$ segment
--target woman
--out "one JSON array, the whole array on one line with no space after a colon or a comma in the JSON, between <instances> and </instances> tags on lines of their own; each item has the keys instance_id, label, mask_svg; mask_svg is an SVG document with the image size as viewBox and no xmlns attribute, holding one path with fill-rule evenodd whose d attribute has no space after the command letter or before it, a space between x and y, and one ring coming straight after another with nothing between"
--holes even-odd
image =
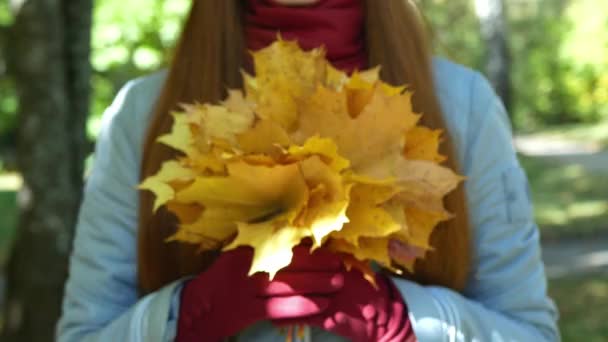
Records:
<instances>
[{"instance_id":1,"label":"woman","mask_svg":"<svg viewBox=\"0 0 608 342\"><path fill-rule=\"evenodd\" d=\"M546 293L546 283L525 175L516 158L504 109L482 75L430 55L428 41L413 2L398 0L195 0L170 71L133 81L123 89L105 115L105 124L97 145L95 166L88 180L79 220L57 339L64 341L213 341L236 335L243 341L284 341L275 326L297 323L311 326L314 341L339 341L338 335L354 341L468 341L558 341L555 308ZM226 89L240 87L240 70L249 66L246 52L269 45L279 30L286 39L297 39L305 49L325 44L330 62L346 71L382 64L382 79L394 84L408 84L415 91L414 108L424 114L424 125L447 130L442 152L450 157L447 165L468 177L466 183L447 198L446 205L456 218L441 225L431 236L435 251L417 265L414 273L402 279L378 273L379 290L372 289L359 273L344 271L335 255L321 251L311 255L297 246L293 263L272 282L263 276L245 277L252 250L242 248L222 255L198 254L191 246L163 242L175 230L175 219L164 210L152 215L153 198L147 193L139 193L134 189L141 180L156 172L163 161L175 156L172 150L155 143L156 137L169 131L172 122L169 112L182 102L214 102L224 98Z\"/></svg>"}]
</instances>

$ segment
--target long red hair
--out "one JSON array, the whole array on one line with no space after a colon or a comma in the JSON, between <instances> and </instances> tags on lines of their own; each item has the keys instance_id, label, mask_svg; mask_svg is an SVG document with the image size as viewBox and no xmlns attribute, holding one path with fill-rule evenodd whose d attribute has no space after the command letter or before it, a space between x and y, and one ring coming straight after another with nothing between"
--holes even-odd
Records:
<instances>
[{"instance_id":1,"label":"long red hair","mask_svg":"<svg viewBox=\"0 0 608 342\"><path fill-rule=\"evenodd\" d=\"M176 157L176 152L156 142L157 137L170 131L173 118L168 114L180 103L203 102L216 102L226 96L226 89L242 87L240 71L244 63L243 12L241 0L195 0L179 42L166 80L156 104L145 142L140 176L142 180L156 173L164 161ZM457 159L452 141L446 127L434 86L432 73L431 50L427 34L419 14L410 0L366 0L366 44L370 65L382 65L382 79L394 85L408 84L416 93L413 99L415 111L424 113L422 122L427 126L445 131L442 153L448 156L447 165L458 172ZM176 243L165 243L166 238L175 232L177 221L173 215L162 209L154 214L152 210L154 199L150 192L142 191L140 195L138 238L138 278L142 294L154 291L176 279L203 271L214 259L216 253L198 253L195 247ZM430 241L435 248L425 260L417 262L414 273L405 276L419 283L445 286L457 290L464 289L470 266L470 233L464 188L460 187L445 199L446 206L456 217L440 225L433 233Z\"/></svg>"}]
</instances>

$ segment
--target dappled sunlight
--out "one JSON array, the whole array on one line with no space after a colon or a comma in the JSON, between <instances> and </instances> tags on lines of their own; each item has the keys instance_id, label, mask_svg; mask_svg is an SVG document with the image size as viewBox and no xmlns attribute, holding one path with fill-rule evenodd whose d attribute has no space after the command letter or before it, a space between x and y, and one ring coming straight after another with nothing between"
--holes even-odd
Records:
<instances>
[{"instance_id":1,"label":"dappled sunlight","mask_svg":"<svg viewBox=\"0 0 608 342\"><path fill-rule=\"evenodd\" d=\"M576 141L566 140L560 137L556 137L544 135L530 135L532 136L516 137L514 141L516 148L523 153L529 156L547 156L569 154L591 154L599 152L601 150L601 146L599 143L591 141Z\"/></svg>"},{"instance_id":2,"label":"dappled sunlight","mask_svg":"<svg viewBox=\"0 0 608 342\"><path fill-rule=\"evenodd\" d=\"M515 138L515 144L519 151L528 155L540 155L576 153L589 154L600 152L608 147L608 119L600 122L591 124L590 123L561 125L547 128L540 131Z\"/></svg>"},{"instance_id":3,"label":"dappled sunlight","mask_svg":"<svg viewBox=\"0 0 608 342\"><path fill-rule=\"evenodd\" d=\"M553 157L530 157L521 155L520 159L528 174L535 208L535 215L537 222L543 231L543 237L561 237L586 235L608 229L608 172L592 172L584 165L580 164L564 163Z\"/></svg>"},{"instance_id":4,"label":"dappled sunlight","mask_svg":"<svg viewBox=\"0 0 608 342\"><path fill-rule=\"evenodd\" d=\"M582 165L570 165L563 168L563 175L568 178L575 179L579 179L584 175L585 171Z\"/></svg>"},{"instance_id":5,"label":"dappled sunlight","mask_svg":"<svg viewBox=\"0 0 608 342\"><path fill-rule=\"evenodd\" d=\"M535 216L538 222L542 222L543 224L554 225L564 225L568 223L568 216L564 210L560 206L552 205L536 205Z\"/></svg>"},{"instance_id":6,"label":"dappled sunlight","mask_svg":"<svg viewBox=\"0 0 608 342\"><path fill-rule=\"evenodd\" d=\"M9 173L1 174L0 172L0 192L5 191L16 191L21 187L22 183L22 177L17 173Z\"/></svg>"},{"instance_id":7,"label":"dappled sunlight","mask_svg":"<svg viewBox=\"0 0 608 342\"><path fill-rule=\"evenodd\" d=\"M572 204L566 208L566 213L567 211L569 217L576 219L581 218L589 218L608 214L608 201L604 200L591 200L589 201L580 201Z\"/></svg>"},{"instance_id":8,"label":"dappled sunlight","mask_svg":"<svg viewBox=\"0 0 608 342\"><path fill-rule=\"evenodd\" d=\"M590 200L588 201L575 201L569 204L565 205L561 203L549 203L536 206L536 217L542 222L557 225L562 225L567 224L573 220L580 219L591 219L608 216L608 200Z\"/></svg>"},{"instance_id":9,"label":"dappled sunlight","mask_svg":"<svg viewBox=\"0 0 608 342\"><path fill-rule=\"evenodd\" d=\"M583 291L587 292L592 296L604 299L608 299L608 281L596 280L595 280L586 285L586 289L583 289Z\"/></svg>"},{"instance_id":10,"label":"dappled sunlight","mask_svg":"<svg viewBox=\"0 0 608 342\"><path fill-rule=\"evenodd\" d=\"M544 135L551 137L586 142L592 142L605 147L608 142L608 120L607 120L593 124L579 124L553 128L545 131Z\"/></svg>"}]
</instances>

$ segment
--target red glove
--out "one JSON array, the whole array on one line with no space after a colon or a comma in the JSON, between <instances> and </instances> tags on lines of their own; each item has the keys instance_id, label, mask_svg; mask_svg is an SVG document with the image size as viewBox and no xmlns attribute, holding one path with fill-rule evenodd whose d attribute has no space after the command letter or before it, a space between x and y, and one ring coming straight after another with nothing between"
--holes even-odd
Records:
<instances>
[{"instance_id":1,"label":"red glove","mask_svg":"<svg viewBox=\"0 0 608 342\"><path fill-rule=\"evenodd\" d=\"M392 342L412 342L416 340L408 315L407 307L391 280L382 274L377 274L376 279L378 289L374 288L368 281L364 279L362 273L356 270L347 271L343 270L344 284L342 289L329 296L329 307L320 314L312 317L275 321L279 325L287 325L300 324L316 326L322 329L347 338L355 342L369 342L373 341ZM334 255L334 259L339 260L339 256Z\"/></svg>"},{"instance_id":2,"label":"red glove","mask_svg":"<svg viewBox=\"0 0 608 342\"><path fill-rule=\"evenodd\" d=\"M342 285L339 263L318 263L324 255L316 253L311 257L306 248L298 247L294 249L294 269L277 273L273 281L269 283L267 274L259 274L247 276L251 263L253 252L251 248L242 247L222 254L210 268L185 284L181 296L176 341L182 342L219 341L224 338L232 336L258 321L267 320L303 319L322 313L328 306L328 296L340 289ZM298 262L305 254L316 264L324 267L300 267Z\"/></svg>"}]
</instances>

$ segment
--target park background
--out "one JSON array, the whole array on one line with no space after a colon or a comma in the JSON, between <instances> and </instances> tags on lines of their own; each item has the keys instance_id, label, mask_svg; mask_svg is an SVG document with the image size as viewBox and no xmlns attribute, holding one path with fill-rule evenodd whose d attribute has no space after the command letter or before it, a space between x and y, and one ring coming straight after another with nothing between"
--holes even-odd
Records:
<instances>
[{"instance_id":1,"label":"park background","mask_svg":"<svg viewBox=\"0 0 608 342\"><path fill-rule=\"evenodd\" d=\"M58 315L76 214L81 194L83 173L93 160L93 147L101 122L101 115L121 86L130 79L153 72L165 66L191 0L0 0L0 275L0 340L5 341L51 341L54 322ZM561 311L560 327L564 341L608 341L608 267L608 87L608 2L595 0L419 0L419 4L431 28L437 53L483 72L488 76L509 109L520 159L529 176L550 282L550 291Z\"/></svg>"}]
</instances>

